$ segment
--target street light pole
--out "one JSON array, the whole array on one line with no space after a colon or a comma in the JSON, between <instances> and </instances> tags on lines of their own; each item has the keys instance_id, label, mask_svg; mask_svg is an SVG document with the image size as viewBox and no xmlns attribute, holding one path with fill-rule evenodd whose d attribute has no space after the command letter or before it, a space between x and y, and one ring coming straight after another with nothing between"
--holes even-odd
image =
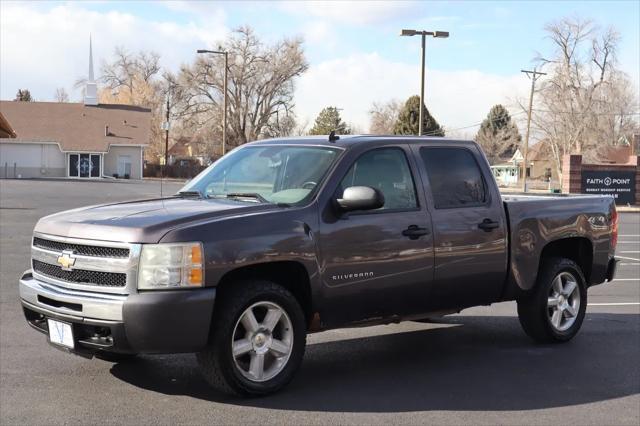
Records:
<instances>
[{"instance_id":1,"label":"street light pole","mask_svg":"<svg viewBox=\"0 0 640 426\"><path fill-rule=\"evenodd\" d=\"M223 93L223 117L222 140L222 153L223 157L226 153L227 137L227 120L228 98L227 92L228 76L228 51L218 51L199 49L197 51L198 54L220 54L224 55L224 70Z\"/></svg>"},{"instance_id":2,"label":"street light pole","mask_svg":"<svg viewBox=\"0 0 640 426\"><path fill-rule=\"evenodd\" d=\"M165 138L165 158L163 170L168 166L168 152L169 136L169 132L170 110L170 104L169 91L167 91L166 107Z\"/></svg>"},{"instance_id":3,"label":"street light pole","mask_svg":"<svg viewBox=\"0 0 640 426\"><path fill-rule=\"evenodd\" d=\"M425 103L424 99L425 77L426 36L429 35L435 38L449 38L449 32L443 31L422 31L406 29L402 29L400 35L403 36L410 36L421 35L421 71L420 98L419 121L419 128L418 133L421 137L424 133L424 113Z\"/></svg>"}]
</instances>

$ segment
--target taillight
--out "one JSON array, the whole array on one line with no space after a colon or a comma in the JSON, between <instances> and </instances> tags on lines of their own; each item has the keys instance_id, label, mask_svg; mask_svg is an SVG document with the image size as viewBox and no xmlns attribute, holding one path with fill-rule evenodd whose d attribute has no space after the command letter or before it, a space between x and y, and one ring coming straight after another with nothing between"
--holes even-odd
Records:
<instances>
[{"instance_id":1,"label":"taillight","mask_svg":"<svg viewBox=\"0 0 640 426\"><path fill-rule=\"evenodd\" d=\"M611 241L611 245L613 249L615 249L617 245L618 237L618 214L616 209L614 205L613 210L611 216L611 224L612 228Z\"/></svg>"}]
</instances>

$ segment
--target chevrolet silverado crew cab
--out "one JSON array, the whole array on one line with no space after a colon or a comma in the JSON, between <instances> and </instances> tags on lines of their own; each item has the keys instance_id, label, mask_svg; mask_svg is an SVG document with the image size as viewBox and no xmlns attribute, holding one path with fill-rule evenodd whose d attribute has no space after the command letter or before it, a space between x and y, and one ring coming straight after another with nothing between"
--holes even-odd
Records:
<instances>
[{"instance_id":1,"label":"chevrolet silverado crew cab","mask_svg":"<svg viewBox=\"0 0 640 426\"><path fill-rule=\"evenodd\" d=\"M307 333L335 328L418 320L502 301L517 301L518 315L525 333L538 342L566 342L577 334L585 317L588 287L614 279L617 218L613 197L600 196L501 196L483 153L475 142L423 137L351 136L265 140L241 146L211 165L172 197L101 205L66 211L42 218L36 225L32 241L32 267L20 278L20 294L26 320L56 347L87 357L121 359L138 354L195 352L204 377L215 389L244 396L275 392L289 382L302 362Z\"/></svg>"}]
</instances>

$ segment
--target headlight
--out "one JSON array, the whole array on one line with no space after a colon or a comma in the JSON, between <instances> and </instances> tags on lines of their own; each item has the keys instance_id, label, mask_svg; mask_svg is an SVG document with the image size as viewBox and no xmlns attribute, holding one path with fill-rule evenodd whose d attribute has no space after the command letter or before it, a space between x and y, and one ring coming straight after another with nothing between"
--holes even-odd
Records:
<instances>
[{"instance_id":1,"label":"headlight","mask_svg":"<svg viewBox=\"0 0 640 426\"><path fill-rule=\"evenodd\" d=\"M201 287L204 283L203 260L203 252L202 243L198 242L188 243L148 244L143 244L139 265L138 289L146 290Z\"/></svg>"}]
</instances>

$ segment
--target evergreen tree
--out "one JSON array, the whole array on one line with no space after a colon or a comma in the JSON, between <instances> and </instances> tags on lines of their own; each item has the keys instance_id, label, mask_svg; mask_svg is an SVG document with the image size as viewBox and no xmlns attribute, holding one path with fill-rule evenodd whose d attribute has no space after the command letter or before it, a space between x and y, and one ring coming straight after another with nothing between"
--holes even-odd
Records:
<instances>
[{"instance_id":1,"label":"evergreen tree","mask_svg":"<svg viewBox=\"0 0 640 426\"><path fill-rule=\"evenodd\" d=\"M15 101L32 102L33 100L29 90L27 89L19 89L14 100Z\"/></svg>"},{"instance_id":2,"label":"evergreen tree","mask_svg":"<svg viewBox=\"0 0 640 426\"><path fill-rule=\"evenodd\" d=\"M416 95L409 97L401 109L394 127L394 134L403 135L418 135L419 129L419 121L420 97ZM444 136L445 132L433 116L429 112L425 105L424 109L423 126L423 134L429 136Z\"/></svg>"},{"instance_id":3,"label":"evergreen tree","mask_svg":"<svg viewBox=\"0 0 640 426\"><path fill-rule=\"evenodd\" d=\"M521 137L517 127L506 108L499 104L492 107L487 117L482 123L475 139L481 146L490 162L493 163L506 160L513 156L521 141Z\"/></svg>"},{"instance_id":4,"label":"evergreen tree","mask_svg":"<svg viewBox=\"0 0 640 426\"><path fill-rule=\"evenodd\" d=\"M324 135L328 134L332 131L334 131L338 134L349 134L351 133L350 129L345 122L342 121L337 107L326 107L318 115L312 128L309 132L310 135Z\"/></svg>"}]
</instances>

